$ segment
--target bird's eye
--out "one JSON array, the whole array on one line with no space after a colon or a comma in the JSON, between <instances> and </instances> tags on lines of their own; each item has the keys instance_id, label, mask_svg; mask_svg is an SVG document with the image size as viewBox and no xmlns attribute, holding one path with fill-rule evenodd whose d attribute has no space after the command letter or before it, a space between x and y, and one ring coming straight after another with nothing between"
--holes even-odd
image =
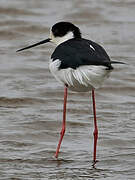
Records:
<instances>
[{"instance_id":1,"label":"bird's eye","mask_svg":"<svg viewBox=\"0 0 135 180\"><path fill-rule=\"evenodd\" d=\"M57 29L53 30L52 31L54 35L54 36L58 36L59 34L59 30Z\"/></svg>"}]
</instances>

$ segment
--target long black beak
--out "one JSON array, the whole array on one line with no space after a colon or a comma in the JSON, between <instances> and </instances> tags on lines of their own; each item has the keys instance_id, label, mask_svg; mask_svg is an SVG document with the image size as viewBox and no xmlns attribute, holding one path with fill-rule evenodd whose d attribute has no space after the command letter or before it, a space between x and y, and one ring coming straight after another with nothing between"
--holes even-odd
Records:
<instances>
[{"instance_id":1,"label":"long black beak","mask_svg":"<svg viewBox=\"0 0 135 180\"><path fill-rule=\"evenodd\" d=\"M47 39L34 44L20 49L15 52L18 52L31 48L45 43L50 42L51 39L49 38Z\"/></svg>"}]
</instances>

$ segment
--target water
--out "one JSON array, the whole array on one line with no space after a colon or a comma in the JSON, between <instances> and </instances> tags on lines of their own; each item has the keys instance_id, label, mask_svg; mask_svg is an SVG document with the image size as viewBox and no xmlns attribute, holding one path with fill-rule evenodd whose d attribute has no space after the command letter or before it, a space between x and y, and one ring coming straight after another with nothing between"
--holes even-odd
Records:
<instances>
[{"instance_id":1,"label":"water","mask_svg":"<svg viewBox=\"0 0 135 180\"><path fill-rule=\"evenodd\" d=\"M32 0L0 0L0 88L0 180L7 180L11 179L18 180L26 180L30 179L43 180L49 179L58 180L93 180L97 179L116 180L127 180L135 179L135 126L134 122L135 118L135 113L134 109L135 105L135 73L134 68L135 64L134 57L135 38L134 34L135 24L135 5L134 0L101 0L99 4L99 0L80 0L68 1L56 0L52 1ZM60 20L70 21L79 26L85 38L89 38L103 45L109 54L112 60L124 61L127 65L117 65L110 78L105 82L103 87L96 92L97 111L97 115L99 130L99 137L97 155L98 162L95 169L92 166L93 138L93 121L91 97L89 93L77 93L69 92L67 110L67 129L61 149L60 155L58 160L54 159L54 155L58 141L62 118L63 87L53 78L48 69L48 61L50 56L54 49L54 45L50 44L31 49L21 53L16 53L16 50L49 37L49 27Z\"/></svg>"}]
</instances>

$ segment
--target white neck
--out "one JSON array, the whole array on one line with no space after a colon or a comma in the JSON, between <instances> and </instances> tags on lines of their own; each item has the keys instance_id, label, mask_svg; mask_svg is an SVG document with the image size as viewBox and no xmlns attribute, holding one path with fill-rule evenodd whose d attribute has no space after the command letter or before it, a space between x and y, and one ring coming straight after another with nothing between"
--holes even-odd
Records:
<instances>
[{"instance_id":1,"label":"white neck","mask_svg":"<svg viewBox=\"0 0 135 180\"><path fill-rule=\"evenodd\" d=\"M54 44L58 45L70 39L74 38L73 32L68 32L65 36L61 37L54 37L53 33L51 31L50 36L51 42L56 43Z\"/></svg>"}]
</instances>

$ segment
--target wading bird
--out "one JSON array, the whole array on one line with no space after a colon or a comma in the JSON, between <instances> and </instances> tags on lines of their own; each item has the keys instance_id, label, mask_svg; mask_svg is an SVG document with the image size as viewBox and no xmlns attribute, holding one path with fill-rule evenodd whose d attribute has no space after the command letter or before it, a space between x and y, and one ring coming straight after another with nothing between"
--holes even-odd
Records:
<instances>
[{"instance_id":1,"label":"wading bird","mask_svg":"<svg viewBox=\"0 0 135 180\"><path fill-rule=\"evenodd\" d=\"M103 47L93 41L82 38L81 33L79 28L73 24L69 22L59 22L52 26L50 33L50 37L47 39L21 49L16 52L25 50L48 42L54 42L57 46L52 55L51 54L51 59L49 64L49 68L54 77L59 81L63 83L65 87L64 90L64 98L63 115L62 130L61 128L60 139L56 150L55 157L57 158L65 131L66 125L66 113L67 93L68 89L79 92L85 92L92 91L93 108L94 120L94 131L93 133L94 137L94 141L93 162L95 165L96 161L96 153L98 134L98 130L96 116L95 93L95 89L99 88L102 84L104 80L108 78L110 73L113 69L112 64L118 63L123 64L122 62L112 61L110 59Z\"/></svg>"}]
</instances>

